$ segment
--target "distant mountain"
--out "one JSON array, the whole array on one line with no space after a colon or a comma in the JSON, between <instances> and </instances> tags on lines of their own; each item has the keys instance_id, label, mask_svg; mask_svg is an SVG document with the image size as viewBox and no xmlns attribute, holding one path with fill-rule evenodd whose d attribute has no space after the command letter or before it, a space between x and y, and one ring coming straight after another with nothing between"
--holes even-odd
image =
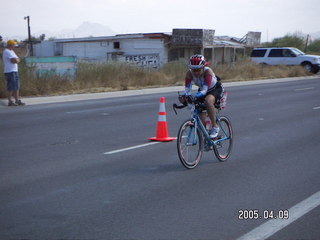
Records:
<instances>
[{"instance_id":1,"label":"distant mountain","mask_svg":"<svg viewBox=\"0 0 320 240\"><path fill-rule=\"evenodd\" d=\"M98 36L111 36L116 34L115 32L108 27L97 23L85 22L84 22L76 29L75 29L73 33L78 37Z\"/></svg>"},{"instance_id":2,"label":"distant mountain","mask_svg":"<svg viewBox=\"0 0 320 240\"><path fill-rule=\"evenodd\" d=\"M46 39L53 38L71 38L88 37L93 36L91 37L104 36L112 36L118 34L108 27L100 24L98 23L87 22L83 22L82 24L75 29L64 29L56 32L44 31L32 34L32 35L37 37L41 35L41 34L45 34L46 35Z\"/></svg>"}]
</instances>

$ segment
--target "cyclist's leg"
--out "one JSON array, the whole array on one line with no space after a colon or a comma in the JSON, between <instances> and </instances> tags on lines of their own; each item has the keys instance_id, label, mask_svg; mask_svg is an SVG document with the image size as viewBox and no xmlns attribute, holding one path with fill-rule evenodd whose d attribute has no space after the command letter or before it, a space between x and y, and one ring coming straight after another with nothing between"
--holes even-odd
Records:
<instances>
[{"instance_id":1,"label":"cyclist's leg","mask_svg":"<svg viewBox=\"0 0 320 240\"><path fill-rule=\"evenodd\" d=\"M199 112L199 117L204 126L206 126L205 120L206 118L206 114L207 116L206 112L201 112L200 114Z\"/></svg>"},{"instance_id":2,"label":"cyclist's leg","mask_svg":"<svg viewBox=\"0 0 320 240\"><path fill-rule=\"evenodd\" d=\"M212 123L212 127L218 127L217 123L216 122L216 111L214 105L216 100L215 96L209 93L206 97L205 99L207 111L208 113L208 115Z\"/></svg>"},{"instance_id":3,"label":"cyclist's leg","mask_svg":"<svg viewBox=\"0 0 320 240\"><path fill-rule=\"evenodd\" d=\"M223 93L223 89L222 86L219 86L208 92L206 98L205 97L207 107L208 115L210 119L212 122L212 126L214 127L218 127L216 120L216 112L215 103L217 103L217 101L221 99Z\"/></svg>"}]
</instances>

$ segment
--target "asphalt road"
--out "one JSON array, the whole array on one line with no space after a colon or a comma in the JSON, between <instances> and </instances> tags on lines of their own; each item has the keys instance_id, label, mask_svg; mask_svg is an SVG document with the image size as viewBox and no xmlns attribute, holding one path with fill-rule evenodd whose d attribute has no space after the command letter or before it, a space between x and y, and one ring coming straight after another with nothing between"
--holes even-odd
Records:
<instances>
[{"instance_id":1,"label":"asphalt road","mask_svg":"<svg viewBox=\"0 0 320 240\"><path fill-rule=\"evenodd\" d=\"M288 210L290 219L295 213L294 206L320 191L320 125L320 79L229 87L228 106L222 113L231 119L234 130L234 146L231 157L227 162L221 163L210 153L206 153L195 170L187 170L180 164L176 150L176 141L151 145L111 154L104 153L148 143L147 139L154 136L160 97L165 96L169 136L175 136L182 121L189 117L188 110L181 110L176 117L171 108L172 103L177 101L177 93L157 94L62 103L34 105L22 107L0 108L0 239L204 239L235 239L243 236L269 220L262 218L264 212L277 214L281 211ZM320 206L314 208L287 226L270 235L270 239L320 239ZM259 214L259 219L240 219L243 212L252 213L257 210Z\"/></svg>"}]
</instances>

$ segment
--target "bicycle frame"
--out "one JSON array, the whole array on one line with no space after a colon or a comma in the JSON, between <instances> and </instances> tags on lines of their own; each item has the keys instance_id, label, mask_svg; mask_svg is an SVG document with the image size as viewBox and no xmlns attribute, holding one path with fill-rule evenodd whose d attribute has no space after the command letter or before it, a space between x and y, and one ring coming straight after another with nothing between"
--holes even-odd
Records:
<instances>
[{"instance_id":1,"label":"bicycle frame","mask_svg":"<svg viewBox=\"0 0 320 240\"><path fill-rule=\"evenodd\" d=\"M207 141L207 145L212 146L218 143L228 139L230 138L225 131L226 130L222 128L220 122L220 118L217 112L216 117L216 119L217 123L224 134L222 138L219 138L215 140L211 139L199 116L200 111L196 109L194 109L193 116L192 118L195 125L194 130L193 128L194 134L193 133L194 138L192 142L194 145L197 143L197 136L196 132L198 128L199 127L203 135L205 140ZM188 144L192 135L190 130L190 132L188 135L187 144Z\"/></svg>"}]
</instances>

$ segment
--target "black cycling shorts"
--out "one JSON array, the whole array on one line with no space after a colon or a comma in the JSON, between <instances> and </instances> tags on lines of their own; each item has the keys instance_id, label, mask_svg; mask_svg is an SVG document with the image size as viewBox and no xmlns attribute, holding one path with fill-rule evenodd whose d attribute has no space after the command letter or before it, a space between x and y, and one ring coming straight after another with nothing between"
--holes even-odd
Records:
<instances>
[{"instance_id":1,"label":"black cycling shorts","mask_svg":"<svg viewBox=\"0 0 320 240\"><path fill-rule=\"evenodd\" d=\"M209 89L206 95L209 95L210 94L214 96L215 98L215 103L219 103L221 98L223 95L224 90L222 85L219 81L213 89Z\"/></svg>"}]
</instances>

